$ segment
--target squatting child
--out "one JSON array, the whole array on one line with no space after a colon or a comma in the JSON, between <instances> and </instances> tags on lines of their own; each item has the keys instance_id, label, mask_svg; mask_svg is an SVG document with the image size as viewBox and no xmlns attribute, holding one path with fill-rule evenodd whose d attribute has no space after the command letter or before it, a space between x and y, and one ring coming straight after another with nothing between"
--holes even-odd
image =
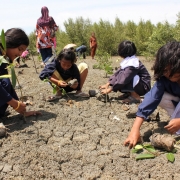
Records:
<instances>
[{"instance_id":1,"label":"squatting child","mask_svg":"<svg viewBox=\"0 0 180 180\"><path fill-rule=\"evenodd\" d=\"M171 134L175 133L180 134L180 102L179 104L180 98L180 42L173 41L169 42L160 48L157 53L155 62L153 67L154 73L154 77L156 82L152 88L145 96L143 102L139 105L135 120L132 128L127 139L125 140L124 145L128 145L130 149L131 148L136 145L140 138L140 128L144 120L146 120L151 113L156 109L158 105L167 111L168 115L172 117L170 121L164 128Z\"/></svg>"},{"instance_id":2,"label":"squatting child","mask_svg":"<svg viewBox=\"0 0 180 180\"><path fill-rule=\"evenodd\" d=\"M112 91L116 92L119 91L123 93L123 95L119 96L119 99L124 101L122 102L127 103L140 103L141 99L142 98L139 97L144 95L150 90L151 86L151 78L149 73L146 68L138 58L136 55L136 51L137 51L135 44L132 42L127 40L124 40L119 44L118 48L118 52L119 56L123 58L123 60L120 64L120 68L110 77L109 82L104 85L100 86L101 92L103 94L109 93Z\"/></svg>"},{"instance_id":3,"label":"squatting child","mask_svg":"<svg viewBox=\"0 0 180 180\"><path fill-rule=\"evenodd\" d=\"M2 55L7 59L8 63L6 63L2 62L0 66L0 76L9 74L8 73L7 67L9 62L10 64L11 63L17 58L22 55L23 52L25 51L29 44L29 40L27 35L26 35L24 31L18 28L10 28L12 29L8 29L5 33L6 46L6 50L4 50L2 45L0 42L0 55ZM27 112L26 110L26 106L23 102L19 101L19 99L13 87L9 78L3 78L1 79L0 80L0 118L4 116L7 108L10 105L14 110L23 115L28 116L39 114L41 114L40 112L32 111Z\"/></svg>"},{"instance_id":4,"label":"squatting child","mask_svg":"<svg viewBox=\"0 0 180 180\"><path fill-rule=\"evenodd\" d=\"M46 100L49 101L54 101L52 100L58 99L62 97L62 93L60 89L61 88L63 88L66 92L70 92L75 90L76 92L74 96L79 97L89 97L89 95L82 92L82 88L86 78L87 74L87 67L83 66L78 66L75 64L76 60L76 56L74 52L70 49L65 49L61 51L58 56L56 60L55 58L51 63L47 64L40 74L40 79L43 80L47 78L53 83L55 84L59 87L56 95L55 96L51 96ZM77 79L77 82L71 86L68 85L68 82L73 79Z\"/></svg>"}]
</instances>

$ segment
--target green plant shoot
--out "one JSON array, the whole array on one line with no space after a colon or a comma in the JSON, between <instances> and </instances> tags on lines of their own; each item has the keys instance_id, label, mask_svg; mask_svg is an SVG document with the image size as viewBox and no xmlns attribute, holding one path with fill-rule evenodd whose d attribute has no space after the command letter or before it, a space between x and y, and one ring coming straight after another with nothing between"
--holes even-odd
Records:
<instances>
[{"instance_id":1,"label":"green plant shoot","mask_svg":"<svg viewBox=\"0 0 180 180\"><path fill-rule=\"evenodd\" d=\"M5 34L3 29L2 28L1 35L1 42L4 49L6 52L6 47Z\"/></svg>"},{"instance_id":2,"label":"green plant shoot","mask_svg":"<svg viewBox=\"0 0 180 180\"><path fill-rule=\"evenodd\" d=\"M0 79L9 78L12 76L10 75L2 75L1 74Z\"/></svg>"},{"instance_id":3,"label":"green plant shoot","mask_svg":"<svg viewBox=\"0 0 180 180\"><path fill-rule=\"evenodd\" d=\"M172 164L175 160L175 158L173 153L167 153L166 156L169 162L170 161Z\"/></svg>"}]
</instances>

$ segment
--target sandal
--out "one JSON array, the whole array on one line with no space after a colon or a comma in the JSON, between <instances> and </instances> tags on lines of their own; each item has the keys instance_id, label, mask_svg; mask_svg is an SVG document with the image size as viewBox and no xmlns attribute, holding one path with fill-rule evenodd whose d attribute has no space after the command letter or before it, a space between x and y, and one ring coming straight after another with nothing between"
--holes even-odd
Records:
<instances>
[{"instance_id":1,"label":"sandal","mask_svg":"<svg viewBox=\"0 0 180 180\"><path fill-rule=\"evenodd\" d=\"M81 92L73 95L76 97L80 97L89 98L89 95L83 92Z\"/></svg>"},{"instance_id":2,"label":"sandal","mask_svg":"<svg viewBox=\"0 0 180 180\"><path fill-rule=\"evenodd\" d=\"M47 97L49 98L45 101L50 102L63 98L62 97L62 95L58 95L60 96L57 95L53 96Z\"/></svg>"},{"instance_id":3,"label":"sandal","mask_svg":"<svg viewBox=\"0 0 180 180\"><path fill-rule=\"evenodd\" d=\"M129 96L127 96L129 97L125 99L124 98L123 103L129 104L136 103L134 104L139 103L142 101L138 99L133 98L135 97Z\"/></svg>"},{"instance_id":4,"label":"sandal","mask_svg":"<svg viewBox=\"0 0 180 180\"><path fill-rule=\"evenodd\" d=\"M126 93L125 93L121 95L116 98L118 100L122 100L127 99L130 95L130 93L128 92Z\"/></svg>"}]
</instances>

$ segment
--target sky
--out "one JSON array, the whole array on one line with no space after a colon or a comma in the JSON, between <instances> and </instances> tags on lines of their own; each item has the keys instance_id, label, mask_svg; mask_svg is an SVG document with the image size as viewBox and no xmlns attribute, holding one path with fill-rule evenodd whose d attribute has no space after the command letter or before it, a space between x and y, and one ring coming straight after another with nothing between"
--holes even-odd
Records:
<instances>
[{"instance_id":1,"label":"sky","mask_svg":"<svg viewBox=\"0 0 180 180\"><path fill-rule=\"evenodd\" d=\"M37 20L41 15L41 7L47 6L49 10L49 15L53 17L56 23L60 28L61 30L65 31L64 22L70 18L74 19L81 17L84 19L90 19L92 23L96 22L98 23L100 19L114 23L116 17L118 17L121 21L125 23L130 20L137 23L141 20L145 21L150 20L152 24L156 24L159 22L163 23L167 21L171 24L176 24L177 15L180 11L180 0L0 0L1 8L0 13L1 21L0 26L0 30L3 29L6 31L7 29L15 27L22 28L28 35L35 30Z\"/></svg>"}]
</instances>

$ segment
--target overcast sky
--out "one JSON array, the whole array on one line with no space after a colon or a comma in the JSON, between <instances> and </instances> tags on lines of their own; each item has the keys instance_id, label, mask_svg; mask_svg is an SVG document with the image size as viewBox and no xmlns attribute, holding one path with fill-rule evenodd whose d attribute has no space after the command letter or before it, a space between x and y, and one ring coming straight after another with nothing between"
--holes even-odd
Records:
<instances>
[{"instance_id":1,"label":"overcast sky","mask_svg":"<svg viewBox=\"0 0 180 180\"><path fill-rule=\"evenodd\" d=\"M122 22L126 22L130 20L136 23L138 23L141 19L145 21L150 20L154 24L167 21L172 24L175 24L177 19L177 15L180 11L180 0L0 0L0 7L1 5L0 15L1 19L0 28L6 30L13 27L19 27L23 29L27 34L32 33L35 27L37 20L41 15L41 6L47 6L49 10L49 15L53 17L57 25L64 31L64 27L63 23L69 19L67 18L71 18L75 19L79 17L88 18L93 22L97 22L101 19L114 23L115 18L118 17Z\"/></svg>"}]
</instances>

